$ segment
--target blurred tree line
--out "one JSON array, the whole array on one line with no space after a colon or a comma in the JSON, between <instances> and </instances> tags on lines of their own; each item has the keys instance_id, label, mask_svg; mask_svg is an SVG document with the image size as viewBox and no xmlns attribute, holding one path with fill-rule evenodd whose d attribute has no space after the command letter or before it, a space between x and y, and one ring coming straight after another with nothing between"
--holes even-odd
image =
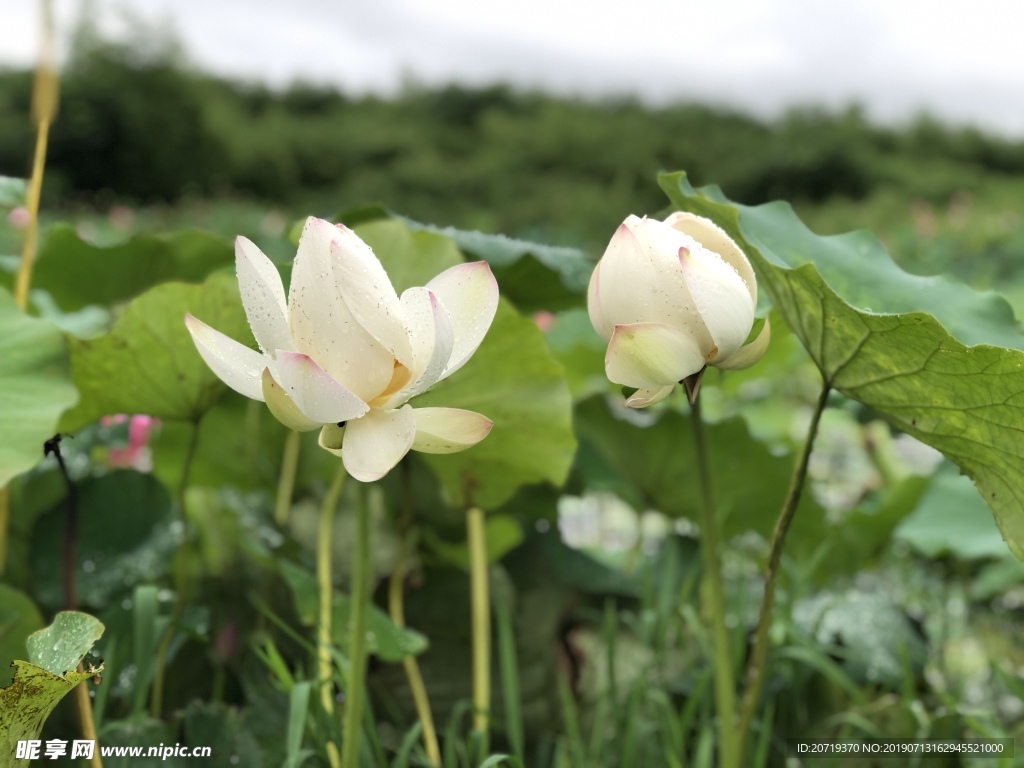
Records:
<instances>
[{"instance_id":1,"label":"blurred tree line","mask_svg":"<svg viewBox=\"0 0 1024 768\"><path fill-rule=\"evenodd\" d=\"M697 183L719 183L732 198L751 204L777 198L814 202L840 198L858 200L884 189L905 199L941 202L988 179L1024 174L1024 143L992 137L973 129L950 129L927 117L901 129L872 126L857 107L836 115L814 110L795 111L772 123L738 113L688 103L655 109L630 100L587 102L513 90L509 86L408 88L396 98L350 97L330 87L296 84L284 90L208 76L188 67L178 46L159 33L137 34L130 44L110 43L80 24L62 80L61 110L52 132L46 193L50 204L83 203L103 209L116 201L149 202L226 195L262 200L300 212L329 213L374 200L419 220L582 244L600 243L627 211L655 213L665 202L652 179L659 169L687 169ZM31 153L30 72L0 71L0 174L25 175Z\"/></svg>"}]
</instances>

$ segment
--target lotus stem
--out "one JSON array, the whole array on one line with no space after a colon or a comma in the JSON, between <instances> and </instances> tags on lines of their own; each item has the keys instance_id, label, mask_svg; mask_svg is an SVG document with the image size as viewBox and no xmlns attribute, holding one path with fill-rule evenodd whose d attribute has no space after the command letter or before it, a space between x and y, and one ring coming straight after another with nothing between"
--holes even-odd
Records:
<instances>
[{"instance_id":1,"label":"lotus stem","mask_svg":"<svg viewBox=\"0 0 1024 768\"><path fill-rule=\"evenodd\" d=\"M490 606L484 511L477 507L471 507L467 513L467 534L469 551L471 586L471 615L473 658L473 728L484 736L484 753L486 754L490 704Z\"/></svg>"},{"instance_id":2,"label":"lotus stem","mask_svg":"<svg viewBox=\"0 0 1024 768\"><path fill-rule=\"evenodd\" d=\"M164 683L166 658L175 629L183 614L186 606L191 552L188 515L186 505L186 493L199 439L199 422L193 422L189 441L177 492L177 500L180 510L182 530L182 544L179 550L176 565L176 596L171 620L164 633L157 651L150 707L152 717L157 718L161 715Z\"/></svg>"},{"instance_id":3,"label":"lotus stem","mask_svg":"<svg viewBox=\"0 0 1024 768\"><path fill-rule=\"evenodd\" d=\"M831 388L827 380L823 386L812 417L802 451L795 465L789 489L778 518L772 536L758 623L756 629L753 649L750 655L746 669L744 694L736 733L739 753L742 757L747 733L759 699L764 677L765 660L767 655L768 635L774 603L774 595L784 542L800 500L815 439Z\"/></svg>"},{"instance_id":4,"label":"lotus stem","mask_svg":"<svg viewBox=\"0 0 1024 768\"><path fill-rule=\"evenodd\" d=\"M75 702L82 739L94 742L93 756L89 760L90 768L103 768L103 764L93 715L92 703L87 686L89 681L83 681L76 686L74 692ZM81 671L82 668L80 664L77 670Z\"/></svg>"},{"instance_id":5,"label":"lotus stem","mask_svg":"<svg viewBox=\"0 0 1024 768\"><path fill-rule=\"evenodd\" d=\"M26 206L29 217L22 249L22 255L15 281L14 298L18 307L24 311L27 307L29 290L36 251L38 228L38 215L47 149L49 129L56 116L58 99L58 80L54 53L53 18L51 1L42 0L42 35L39 61L34 78L31 105L31 112L37 128L32 168L26 195Z\"/></svg>"},{"instance_id":6,"label":"lotus stem","mask_svg":"<svg viewBox=\"0 0 1024 768\"><path fill-rule=\"evenodd\" d=\"M290 430L285 440L284 449L277 491L275 514L275 522L282 527L287 524L289 516L294 489L301 444L301 435L298 431Z\"/></svg>"},{"instance_id":7,"label":"lotus stem","mask_svg":"<svg viewBox=\"0 0 1024 768\"><path fill-rule=\"evenodd\" d=\"M403 665L412 695L418 717L422 725L422 739L429 763L436 768L441 765L441 755L431 708L424 681L415 656L410 654L403 658ZM388 596L389 612L393 623L400 628L405 628L403 586L406 570L406 561L410 547L410 537L407 531L403 533L398 553L389 582Z\"/></svg>"},{"instance_id":8,"label":"lotus stem","mask_svg":"<svg viewBox=\"0 0 1024 768\"><path fill-rule=\"evenodd\" d=\"M316 556L316 571L319 600L318 641L318 676L320 683L320 693L322 706L327 713L331 714L335 711L332 678L331 644L332 640L332 556L333 524L337 506L347 475L343 465L340 465L322 502L319 521Z\"/></svg>"},{"instance_id":9,"label":"lotus stem","mask_svg":"<svg viewBox=\"0 0 1024 768\"><path fill-rule=\"evenodd\" d=\"M29 215L22 248L22 256L15 279L14 300L19 309L26 310L33 266L35 257L38 228L38 215L47 148L49 128L57 112L58 81L53 46L53 24L52 5L49 0L42 0L42 35L40 55L33 86L31 111L37 127L37 132L31 173L26 196L26 208ZM4 486L0 490L0 576L5 572L8 543L10 498L8 488Z\"/></svg>"},{"instance_id":10,"label":"lotus stem","mask_svg":"<svg viewBox=\"0 0 1024 768\"><path fill-rule=\"evenodd\" d=\"M363 484L360 488L359 498L356 508L356 530L351 591L349 649L349 672L346 684L346 702L343 737L342 768L358 768L367 663L367 631L369 600L371 553L371 529L369 495L370 487Z\"/></svg>"},{"instance_id":11,"label":"lotus stem","mask_svg":"<svg viewBox=\"0 0 1024 768\"><path fill-rule=\"evenodd\" d=\"M737 745L734 739L734 724L736 712L736 697L730 639L725 618L725 602L717 518L713 495L707 444L700 409L700 401L695 389L692 396L692 418L699 479L702 497L700 521L700 548L704 563L701 599L703 611L710 616L712 624L715 704L718 716L718 733L719 765L723 768L739 768Z\"/></svg>"}]
</instances>

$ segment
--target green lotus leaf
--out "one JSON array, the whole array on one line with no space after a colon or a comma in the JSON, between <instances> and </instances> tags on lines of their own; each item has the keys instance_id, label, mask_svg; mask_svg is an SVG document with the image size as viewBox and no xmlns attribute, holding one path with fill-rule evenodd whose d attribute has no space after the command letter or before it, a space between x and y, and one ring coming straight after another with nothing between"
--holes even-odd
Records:
<instances>
[{"instance_id":1,"label":"green lotus leaf","mask_svg":"<svg viewBox=\"0 0 1024 768\"><path fill-rule=\"evenodd\" d=\"M145 414L167 420L197 421L226 388L206 365L197 352L184 323L185 313L190 313L228 336L253 343L234 278L227 275L214 275L201 285L166 283L154 287L130 303L108 334L95 339L75 339L72 344L72 367L74 380L82 396L78 406L66 414L61 423L61 431L72 431L109 413Z\"/></svg>"},{"instance_id":2,"label":"green lotus leaf","mask_svg":"<svg viewBox=\"0 0 1024 768\"><path fill-rule=\"evenodd\" d=\"M810 231L786 203L777 202L751 208L728 201L716 187L694 190L683 173L663 175L659 182L675 206L716 220L741 244L754 266L759 284L816 363L826 382L837 390L872 407L899 428L942 452L970 477L993 513L1006 543L1019 559L1024 559L1024 355L1024 342L1008 302L992 292L979 293L946 276L918 277L901 271L874 236L862 231L824 238Z\"/></svg>"},{"instance_id":3,"label":"green lotus leaf","mask_svg":"<svg viewBox=\"0 0 1024 768\"><path fill-rule=\"evenodd\" d=\"M61 331L49 322L29 317L18 309L9 293L0 288L0 432L0 487L4 486L15 476L33 467L43 456L43 442L55 434L61 413L76 402L78 394L69 379L67 343Z\"/></svg>"},{"instance_id":4,"label":"green lotus leaf","mask_svg":"<svg viewBox=\"0 0 1024 768\"><path fill-rule=\"evenodd\" d=\"M122 244L108 247L97 246L83 240L70 224L56 224L48 230L42 242L33 273L32 286L48 291L62 311L69 312L91 305L104 305L130 299L163 282L174 280L193 283L201 282L214 271L233 267L234 257L232 246L223 239L211 234L195 231L182 231L167 235L139 235ZM0 273L0 282L10 282L10 277Z\"/></svg>"}]
</instances>

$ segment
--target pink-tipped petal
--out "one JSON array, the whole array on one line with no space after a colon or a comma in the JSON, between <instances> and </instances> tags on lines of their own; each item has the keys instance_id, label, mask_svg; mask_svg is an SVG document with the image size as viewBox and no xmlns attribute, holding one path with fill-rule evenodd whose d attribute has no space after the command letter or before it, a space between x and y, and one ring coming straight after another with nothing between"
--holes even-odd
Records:
<instances>
[{"instance_id":1,"label":"pink-tipped petal","mask_svg":"<svg viewBox=\"0 0 1024 768\"><path fill-rule=\"evenodd\" d=\"M278 349L292 349L293 345L289 328L287 306L282 280L277 269L258 247L244 237L238 237L235 242L236 272L241 296L246 315L255 338L264 354L271 355Z\"/></svg>"},{"instance_id":2,"label":"pink-tipped petal","mask_svg":"<svg viewBox=\"0 0 1024 768\"><path fill-rule=\"evenodd\" d=\"M209 368L228 386L237 392L251 399L262 401L261 374L266 365L266 357L219 332L187 313L185 323L200 355Z\"/></svg>"},{"instance_id":3,"label":"pink-tipped petal","mask_svg":"<svg viewBox=\"0 0 1024 768\"><path fill-rule=\"evenodd\" d=\"M626 401L625 406L638 409L648 407L662 401L671 394L676 384L673 384L658 388L642 388L633 393Z\"/></svg>"},{"instance_id":4,"label":"pink-tipped petal","mask_svg":"<svg viewBox=\"0 0 1024 768\"><path fill-rule=\"evenodd\" d=\"M485 439L493 426L493 422L480 414L468 410L438 407L426 407L412 410L415 419L416 433L411 449L421 452L439 454L455 453L466 449Z\"/></svg>"},{"instance_id":5,"label":"pink-tipped petal","mask_svg":"<svg viewBox=\"0 0 1024 768\"><path fill-rule=\"evenodd\" d=\"M617 326L607 349L605 363L607 376L612 382L642 389L660 389L674 384L683 378L700 370L705 365L704 356L697 344L689 334L677 328L659 323L639 323Z\"/></svg>"},{"instance_id":6,"label":"pink-tipped petal","mask_svg":"<svg viewBox=\"0 0 1024 768\"><path fill-rule=\"evenodd\" d=\"M454 336L450 317L435 295L426 287L413 287L402 293L401 302L409 325L412 357L411 382L389 400L386 407L394 407L425 391L441 378L452 354Z\"/></svg>"},{"instance_id":7,"label":"pink-tipped petal","mask_svg":"<svg viewBox=\"0 0 1024 768\"><path fill-rule=\"evenodd\" d=\"M277 350L277 377L280 384L305 417L318 425L342 422L362 416L369 410L369 406L325 372L315 361L306 354Z\"/></svg>"},{"instance_id":8,"label":"pink-tipped petal","mask_svg":"<svg viewBox=\"0 0 1024 768\"><path fill-rule=\"evenodd\" d=\"M409 368L411 360L409 336L403 310L398 296L386 272L373 252L354 232L343 225L336 225L337 234L331 244L332 261L338 288L347 307L358 323L402 364Z\"/></svg>"},{"instance_id":9,"label":"pink-tipped petal","mask_svg":"<svg viewBox=\"0 0 1024 768\"><path fill-rule=\"evenodd\" d=\"M288 428L302 432L311 431L320 427L323 423L312 420L305 416L283 387L275 380L269 368L265 368L261 375L262 396L273 416Z\"/></svg>"},{"instance_id":10,"label":"pink-tipped petal","mask_svg":"<svg viewBox=\"0 0 1024 768\"><path fill-rule=\"evenodd\" d=\"M755 274L745 254L730 236L710 219L687 212L675 212L666 219L665 223L677 230L688 235L708 249L720 255L724 261L733 267L744 281L755 305L757 301L757 290Z\"/></svg>"},{"instance_id":11,"label":"pink-tipped petal","mask_svg":"<svg viewBox=\"0 0 1024 768\"><path fill-rule=\"evenodd\" d=\"M432 291L450 317L454 336L452 352L441 378L449 376L463 366L481 344L495 316L498 302L498 285L487 263L482 261L457 265L439 274L425 286Z\"/></svg>"},{"instance_id":12,"label":"pink-tipped petal","mask_svg":"<svg viewBox=\"0 0 1024 768\"><path fill-rule=\"evenodd\" d=\"M416 431L413 409L407 405L393 411L374 409L358 419L346 424L342 450L342 458L349 475L362 482L371 482L382 478L406 455L413 443Z\"/></svg>"},{"instance_id":13,"label":"pink-tipped petal","mask_svg":"<svg viewBox=\"0 0 1024 768\"><path fill-rule=\"evenodd\" d=\"M752 366L762 358L769 345L771 337L769 319L765 317L765 323L758 335L754 340L743 346L732 355L722 360L717 360L712 364L718 368L725 370L741 370Z\"/></svg>"},{"instance_id":14,"label":"pink-tipped petal","mask_svg":"<svg viewBox=\"0 0 1024 768\"><path fill-rule=\"evenodd\" d=\"M293 268L289 296L290 327L296 350L309 355L333 378L365 402L372 400L389 385L394 371L394 359L391 353L371 336L356 320L343 301L335 281L331 258L331 242L340 235L338 228L328 222L310 217L307 221L301 237Z\"/></svg>"},{"instance_id":15,"label":"pink-tipped petal","mask_svg":"<svg viewBox=\"0 0 1024 768\"><path fill-rule=\"evenodd\" d=\"M688 288L679 257L680 252L701 247L689 237L656 220L629 216L614 234L601 260L599 280L596 289L600 308L602 328L610 336L615 326L639 323L662 323L683 329L697 341L706 356L711 352L714 344Z\"/></svg>"},{"instance_id":16,"label":"pink-tipped petal","mask_svg":"<svg viewBox=\"0 0 1024 768\"><path fill-rule=\"evenodd\" d=\"M680 253L680 260L690 293L714 342L714 349L705 352L707 362L713 364L720 359L726 359L740 348L749 334L753 323L755 306L746 284L735 269L717 254L700 245Z\"/></svg>"}]
</instances>

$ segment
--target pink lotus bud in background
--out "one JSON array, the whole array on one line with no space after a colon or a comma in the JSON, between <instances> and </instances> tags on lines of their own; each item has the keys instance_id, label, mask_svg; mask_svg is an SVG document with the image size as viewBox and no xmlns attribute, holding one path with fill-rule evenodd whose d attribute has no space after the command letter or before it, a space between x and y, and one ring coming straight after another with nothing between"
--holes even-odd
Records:
<instances>
[{"instance_id":1,"label":"pink lotus bud in background","mask_svg":"<svg viewBox=\"0 0 1024 768\"><path fill-rule=\"evenodd\" d=\"M28 211L25 207L17 207L10 210L7 216L8 225L17 230L25 229L28 225L30 220L30 215Z\"/></svg>"}]
</instances>

